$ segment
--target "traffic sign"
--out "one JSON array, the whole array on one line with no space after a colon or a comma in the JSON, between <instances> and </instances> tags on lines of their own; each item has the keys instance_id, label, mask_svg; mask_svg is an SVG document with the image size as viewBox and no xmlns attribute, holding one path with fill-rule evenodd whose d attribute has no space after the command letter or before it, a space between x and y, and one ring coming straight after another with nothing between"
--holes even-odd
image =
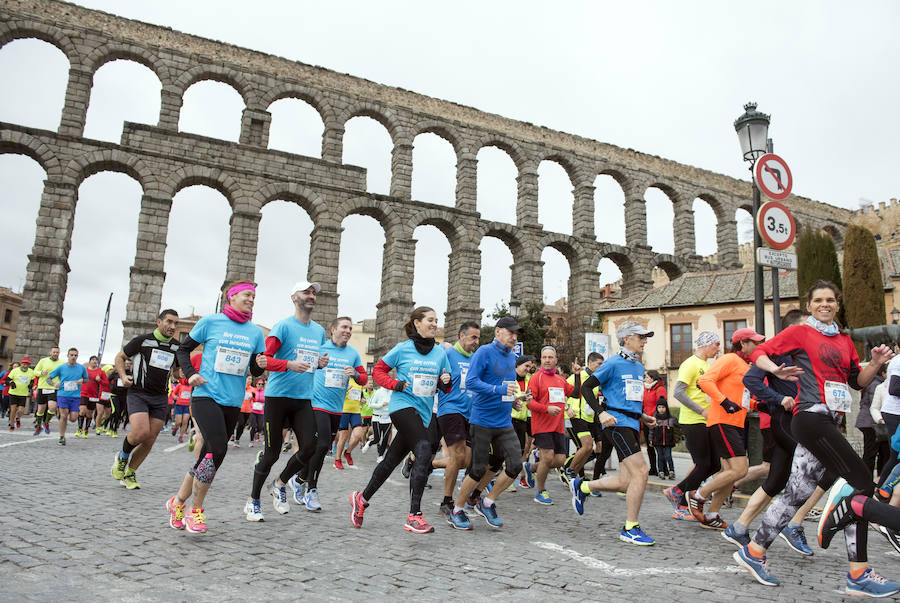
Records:
<instances>
[{"instance_id":1,"label":"traffic sign","mask_svg":"<svg viewBox=\"0 0 900 603\"><path fill-rule=\"evenodd\" d=\"M756 217L757 228L766 244L775 249L782 250L788 247L793 243L796 233L796 225L792 215L784 205L776 201L769 201L762 205Z\"/></svg>"},{"instance_id":2,"label":"traffic sign","mask_svg":"<svg viewBox=\"0 0 900 603\"><path fill-rule=\"evenodd\" d=\"M517 358L523 355L523 343L521 342L517 342L514 346L514 354Z\"/></svg>"},{"instance_id":3,"label":"traffic sign","mask_svg":"<svg viewBox=\"0 0 900 603\"><path fill-rule=\"evenodd\" d=\"M797 270L797 255L793 253L761 247L757 249L757 260L760 265L789 270Z\"/></svg>"},{"instance_id":4,"label":"traffic sign","mask_svg":"<svg viewBox=\"0 0 900 603\"><path fill-rule=\"evenodd\" d=\"M758 159L755 168L755 176L757 185L762 193L774 200L782 200L788 197L792 189L792 176L789 167L783 158L769 152Z\"/></svg>"}]
</instances>

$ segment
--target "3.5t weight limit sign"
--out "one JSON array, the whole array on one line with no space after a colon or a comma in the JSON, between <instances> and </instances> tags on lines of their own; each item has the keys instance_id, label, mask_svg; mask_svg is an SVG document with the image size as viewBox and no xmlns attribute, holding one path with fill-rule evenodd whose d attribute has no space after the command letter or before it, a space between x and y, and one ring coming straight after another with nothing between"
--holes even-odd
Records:
<instances>
[{"instance_id":1,"label":"3.5t weight limit sign","mask_svg":"<svg viewBox=\"0 0 900 603\"><path fill-rule=\"evenodd\" d=\"M769 153L764 155L758 159L755 168L755 176L757 185L762 193L774 200L782 200L788 197L792 188L792 175L786 161L777 155Z\"/></svg>"},{"instance_id":2,"label":"3.5t weight limit sign","mask_svg":"<svg viewBox=\"0 0 900 603\"><path fill-rule=\"evenodd\" d=\"M761 236L768 246L774 249L782 250L787 248L793 243L796 233L796 227L795 222L791 214L784 205L776 201L769 201L762 206L757 215L757 228Z\"/></svg>"}]
</instances>

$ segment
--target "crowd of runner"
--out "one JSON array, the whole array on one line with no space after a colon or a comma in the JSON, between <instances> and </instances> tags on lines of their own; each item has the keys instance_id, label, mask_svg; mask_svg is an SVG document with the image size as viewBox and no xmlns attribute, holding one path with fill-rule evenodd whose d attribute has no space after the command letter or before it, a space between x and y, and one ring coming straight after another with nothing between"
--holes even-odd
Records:
<instances>
[{"instance_id":1,"label":"crowd of runner","mask_svg":"<svg viewBox=\"0 0 900 603\"><path fill-rule=\"evenodd\" d=\"M835 322L841 294L834 284L818 280L808 292L805 310L792 310L784 317L780 333L769 340L747 327L734 332L723 355L719 335L706 331L696 335L693 355L681 364L671 394L681 407L671 413L663 376L642 366L644 345L655 334L634 321L617 326L618 352L606 358L597 353L563 367L553 346L542 347L537 357L514 353L521 326L509 315L495 322L492 342L479 346L482 329L478 322L463 322L452 344L435 342L439 318L431 307L415 307L404 327L404 337L368 373L358 352L349 345L353 324L349 317L337 317L325 328L312 319L320 284L300 281L291 290L292 311L265 336L251 321L256 285L241 281L226 289L223 311L203 317L180 342L173 338L179 315L171 309L160 312L155 330L126 342L112 366L101 366L96 356L79 365L79 350L54 348L34 366L26 356L2 373L3 408L11 432L21 428L22 413L32 409L34 435L49 434L54 417L58 420L59 445L66 445L67 424L76 422L75 438L117 437L123 424L129 426L111 466L112 477L128 489L140 488L136 473L167 424L180 443L187 436L193 453L188 472L166 503L170 527L196 534L208 531L203 502L228 451L249 430L249 445L260 447L248 482L249 494L242 510L247 521L263 521L263 491L278 514L290 512L290 499L310 512L320 512L319 481L327 456L338 470L354 464L353 450L377 448L377 463L368 480L348 496L351 526L361 529L379 490L398 466L409 481L409 510L403 528L418 535L435 531L421 506L430 473L443 470L442 517L454 530L473 530L476 516L494 531L505 526L497 504L503 492L533 488L535 504L554 505L545 483L554 474L568 485L573 512L582 515L589 500L610 491L625 496L625 510L618 538L631 545L650 546L656 541L641 528L639 518L649 475L676 480L672 451L680 432L693 463L689 471L662 493L673 507L672 519L717 531L737 548L733 559L762 585L777 586L780 580L769 569L767 551L779 536L799 555L814 556L802 523L827 491L815 540L825 550L839 531L844 533L849 564L845 589L851 595L882 597L900 593L900 585L875 573L866 555L869 523L900 553L900 358L886 345L871 350L871 361L862 368L855 347ZM851 401L850 389L864 390L866 449L861 458L840 431ZM719 514L739 484L764 479L732 525ZM749 412L759 412L764 463L749 467ZM278 474L270 475L283 452L290 452ZM613 452L618 460L617 472L606 469Z\"/></svg>"}]
</instances>

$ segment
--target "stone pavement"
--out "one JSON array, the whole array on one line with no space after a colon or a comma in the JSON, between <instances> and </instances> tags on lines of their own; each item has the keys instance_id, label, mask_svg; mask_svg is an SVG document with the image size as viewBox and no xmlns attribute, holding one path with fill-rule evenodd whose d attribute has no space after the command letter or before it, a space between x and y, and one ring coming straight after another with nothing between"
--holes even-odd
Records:
<instances>
[{"instance_id":1,"label":"stone pavement","mask_svg":"<svg viewBox=\"0 0 900 603\"><path fill-rule=\"evenodd\" d=\"M264 524L246 523L241 512L249 489L256 448L231 448L207 500L208 534L194 535L169 529L164 504L180 482L192 457L165 432L138 474L142 489L128 492L110 477L109 468L122 440L92 436L86 441L69 436L66 448L56 446L56 435L33 437L26 431L0 434L0 484L5 510L0 528L0 591L4 600L57 601L61 599L234 601L255 599L382 600L408 596L424 600L444 600L455 597L476 600L512 595L522 599L582 600L586 599L734 601L735 597L785 601L842 601L846 565L840 536L831 549L803 559L778 540L770 553L771 569L782 581L781 588L762 587L731 562L734 547L714 532L671 518L670 506L657 491L647 493L640 525L659 542L652 548L635 547L616 539L624 518L624 499L614 494L588 500L584 517L574 514L566 489L555 476L547 485L557 504L545 508L532 502L533 489L504 494L497 505L506 526L495 532L473 514L474 532L455 532L439 517L440 479L433 475L422 506L436 533L416 536L402 529L408 502L408 488L398 469L373 500L361 530L349 523L348 492L365 485L375 461L374 451L357 456L357 468L339 471L327 465L319 485L324 510L316 515L294 505L288 515L279 516L263 494ZM879 534L870 534L870 558L877 570L900 579L900 558ZM722 513L729 522L738 516L738 508ZM807 523L807 533L815 535L815 524Z\"/></svg>"}]
</instances>

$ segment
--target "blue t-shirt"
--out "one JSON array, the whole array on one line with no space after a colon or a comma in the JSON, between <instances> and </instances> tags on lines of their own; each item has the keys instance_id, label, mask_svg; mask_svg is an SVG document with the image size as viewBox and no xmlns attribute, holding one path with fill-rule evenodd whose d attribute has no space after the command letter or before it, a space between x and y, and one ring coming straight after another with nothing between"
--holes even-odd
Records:
<instances>
[{"instance_id":1,"label":"blue t-shirt","mask_svg":"<svg viewBox=\"0 0 900 603\"><path fill-rule=\"evenodd\" d=\"M600 381L600 388L606 400L607 412L616 418L618 427L628 427L640 431L640 421L636 418L630 417L620 412L622 410L640 415L642 411L642 407L644 387L643 383L645 370L641 363L627 360L617 353L602 364L592 375Z\"/></svg>"},{"instance_id":2,"label":"blue t-shirt","mask_svg":"<svg viewBox=\"0 0 900 603\"><path fill-rule=\"evenodd\" d=\"M448 393L438 391L438 416L456 413L463 415L467 420L470 418L472 405L472 395L466 385L465 381L470 365L470 359L452 347L445 351L451 368L452 388Z\"/></svg>"},{"instance_id":3,"label":"blue t-shirt","mask_svg":"<svg viewBox=\"0 0 900 603\"><path fill-rule=\"evenodd\" d=\"M318 368L318 358L322 353L320 349L327 340L324 329L319 324L312 320L307 324L302 323L291 315L275 324L268 336L277 338L281 342L281 346L273 358L291 361L295 360L311 362L312 371L300 373L288 370L283 372L271 372L266 387L266 395L270 397L285 397L297 399L312 399L314 392L314 376Z\"/></svg>"},{"instance_id":4,"label":"blue t-shirt","mask_svg":"<svg viewBox=\"0 0 900 603\"><path fill-rule=\"evenodd\" d=\"M77 381L82 378L86 383L89 377L84 366L80 364L72 366L67 363L64 363L55 368L49 375L48 378L59 379L59 388L57 392L57 398L61 397L69 399L81 397L81 388Z\"/></svg>"},{"instance_id":5,"label":"blue t-shirt","mask_svg":"<svg viewBox=\"0 0 900 603\"><path fill-rule=\"evenodd\" d=\"M320 348L322 354L328 353L329 362L325 369L316 370L315 377L314 394L312 400L312 407L334 414L341 414L350 378L344 375L344 368L349 367L355 368L362 365L358 352L352 347L348 345L341 347L337 346L331 340L327 340Z\"/></svg>"},{"instance_id":6,"label":"blue t-shirt","mask_svg":"<svg viewBox=\"0 0 900 603\"><path fill-rule=\"evenodd\" d=\"M383 357L382 361L390 367L396 369L397 379L411 384L402 392L394 392L391 397L389 408L389 414L404 408L412 407L419 412L424 426L428 427L431 421L438 379L444 371L450 372L451 368L445 352L438 344L426 355L418 353L412 340L407 340L398 344Z\"/></svg>"},{"instance_id":7,"label":"blue t-shirt","mask_svg":"<svg viewBox=\"0 0 900 603\"><path fill-rule=\"evenodd\" d=\"M507 383L515 383L517 379L515 368L516 355L494 338L493 343L480 347L470 358L470 365L466 381L467 389L472 392L472 405L470 423L489 428L500 428L513 426L511 414L514 396L506 396Z\"/></svg>"},{"instance_id":8,"label":"blue t-shirt","mask_svg":"<svg viewBox=\"0 0 900 603\"><path fill-rule=\"evenodd\" d=\"M193 328L189 335L191 339L203 345L202 362L199 373L208 383L192 388L192 397L210 397L219 405L238 407L242 405L251 356L264 352L264 340L262 332L259 327L250 322L238 323L222 313L217 313L202 317ZM268 386L265 394L269 395Z\"/></svg>"}]
</instances>

